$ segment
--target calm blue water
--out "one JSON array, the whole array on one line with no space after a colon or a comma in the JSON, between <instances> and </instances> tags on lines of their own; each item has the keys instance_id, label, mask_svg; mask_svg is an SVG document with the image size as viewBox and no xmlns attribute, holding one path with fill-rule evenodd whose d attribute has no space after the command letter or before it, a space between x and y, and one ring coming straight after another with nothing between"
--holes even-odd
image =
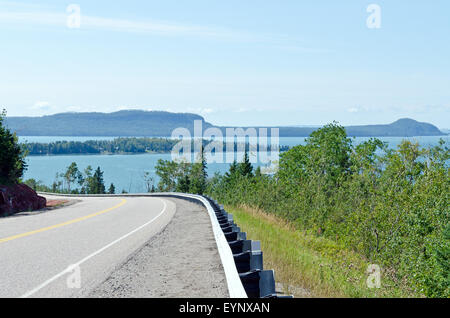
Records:
<instances>
[{"instance_id":1,"label":"calm blue water","mask_svg":"<svg viewBox=\"0 0 450 318\"><path fill-rule=\"evenodd\" d=\"M155 167L159 159L170 160L171 154L143 154L141 155L80 155L58 156L31 156L27 158L28 169L25 174L24 178L27 179L33 178L41 181L46 185L50 185L54 182L56 174L64 171L72 162L76 162L80 169L84 170L90 164L95 170L99 165L104 172L105 183L108 188L110 183L114 183L118 192L125 190L131 193L136 193L143 192L145 188L143 177L144 172L149 171L155 178L155 186L158 180L155 175ZM387 142L391 148L395 148L404 139L418 142L425 147L437 145L440 138L449 142L449 137L415 137L411 138L385 137L379 138ZM111 137L21 137L19 141L40 142L50 142L59 140L76 141L82 141L98 139L107 140L114 139ZM305 143L305 138L291 137L280 137L280 145L294 146ZM220 164L214 163L208 165L208 173L211 177L215 172L225 173L228 170L229 164ZM357 137L353 142L357 144L370 138Z\"/></svg>"}]
</instances>

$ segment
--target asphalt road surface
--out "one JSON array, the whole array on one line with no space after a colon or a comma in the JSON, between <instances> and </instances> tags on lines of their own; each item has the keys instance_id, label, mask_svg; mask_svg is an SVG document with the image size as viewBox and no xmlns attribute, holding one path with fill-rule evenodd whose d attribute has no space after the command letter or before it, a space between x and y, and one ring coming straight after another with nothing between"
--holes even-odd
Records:
<instances>
[{"instance_id":1,"label":"asphalt road surface","mask_svg":"<svg viewBox=\"0 0 450 318\"><path fill-rule=\"evenodd\" d=\"M76 198L76 202L65 207L49 211L33 213L25 213L10 217L0 219L0 297L90 297L91 293L110 280L121 268L153 239L157 238L172 220L176 213L183 213L184 207L182 201L162 198L138 197L114 198ZM221 284L218 288L225 289L225 284L217 251L212 251L214 246L212 231L204 221L209 218L206 213L195 215L204 226L204 239L209 242L209 253L201 265L210 265L215 266ZM176 271L187 270L179 267L176 259L172 258L171 263L164 267L144 269L151 272L158 270L162 272L157 275L162 276L163 272L172 268L172 275L158 284L170 285L170 280L176 278ZM181 258L189 259L197 246L190 241L187 250L189 255L180 255ZM171 234L165 239L178 239L177 246L183 243L184 238L179 235ZM137 285L142 285L142 281L135 278L133 274L128 273L127 280L134 279ZM159 294L140 291L139 297L154 296ZM182 292L178 290L176 296L189 296L189 291ZM107 297L115 297L114 290L103 296ZM164 286L152 286L156 289L160 289ZM133 287L128 286L128 292L132 291Z\"/></svg>"}]
</instances>

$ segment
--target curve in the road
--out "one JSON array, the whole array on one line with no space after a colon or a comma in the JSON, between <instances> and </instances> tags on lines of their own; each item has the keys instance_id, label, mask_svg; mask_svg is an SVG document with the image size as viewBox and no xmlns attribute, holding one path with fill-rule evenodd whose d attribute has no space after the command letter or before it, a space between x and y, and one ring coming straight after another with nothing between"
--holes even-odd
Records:
<instances>
[{"instance_id":1,"label":"curve in the road","mask_svg":"<svg viewBox=\"0 0 450 318\"><path fill-rule=\"evenodd\" d=\"M107 209L85 216L78 218L62 223L47 227L15 235L1 239L0 240L0 244L17 239L22 238L40 233L55 229L76 223L95 217L112 211L119 208L124 205L125 205L127 201L126 199L122 199L121 203L117 204L117 205Z\"/></svg>"},{"instance_id":2,"label":"curve in the road","mask_svg":"<svg viewBox=\"0 0 450 318\"><path fill-rule=\"evenodd\" d=\"M163 215L167 207L166 201L162 200L163 204L163 208L161 212L155 217L148 222L142 225L130 232L126 234L114 241L91 254L87 256L78 262L70 266L65 270L59 273L46 281L32 290L28 291L28 292L21 296L21 298L25 298L29 297L33 295L54 281L58 279L64 275L69 273L73 271L73 269L81 265L87 261L123 240L151 224L156 220L162 215ZM117 208L126 203L125 198L119 205L108 210L103 211L96 214L99 215L110 211ZM90 217L94 217L95 215L85 217L85 219Z\"/></svg>"}]
</instances>

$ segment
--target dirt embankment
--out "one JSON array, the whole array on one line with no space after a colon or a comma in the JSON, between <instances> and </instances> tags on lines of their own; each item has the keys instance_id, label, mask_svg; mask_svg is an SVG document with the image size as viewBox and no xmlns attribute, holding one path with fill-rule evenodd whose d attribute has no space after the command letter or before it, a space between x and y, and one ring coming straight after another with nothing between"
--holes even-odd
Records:
<instances>
[{"instance_id":1,"label":"dirt embankment","mask_svg":"<svg viewBox=\"0 0 450 318\"><path fill-rule=\"evenodd\" d=\"M6 186L4 185L0 185L0 216L6 216L21 212L39 210L45 208L47 202L45 198L40 196L32 189L26 185L22 184L17 184L15 185Z\"/></svg>"}]
</instances>

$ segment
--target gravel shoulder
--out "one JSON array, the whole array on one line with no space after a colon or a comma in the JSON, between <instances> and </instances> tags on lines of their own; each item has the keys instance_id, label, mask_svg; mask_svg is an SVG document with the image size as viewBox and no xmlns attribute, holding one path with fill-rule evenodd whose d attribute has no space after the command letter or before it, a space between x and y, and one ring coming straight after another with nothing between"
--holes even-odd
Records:
<instances>
[{"instance_id":1,"label":"gravel shoulder","mask_svg":"<svg viewBox=\"0 0 450 318\"><path fill-rule=\"evenodd\" d=\"M94 289L88 297L117 298L222 298L229 297L225 275L215 241L209 216L204 207L181 199L170 199L178 206L174 217L164 230L154 237L138 251L133 254L102 283Z\"/></svg>"}]
</instances>

